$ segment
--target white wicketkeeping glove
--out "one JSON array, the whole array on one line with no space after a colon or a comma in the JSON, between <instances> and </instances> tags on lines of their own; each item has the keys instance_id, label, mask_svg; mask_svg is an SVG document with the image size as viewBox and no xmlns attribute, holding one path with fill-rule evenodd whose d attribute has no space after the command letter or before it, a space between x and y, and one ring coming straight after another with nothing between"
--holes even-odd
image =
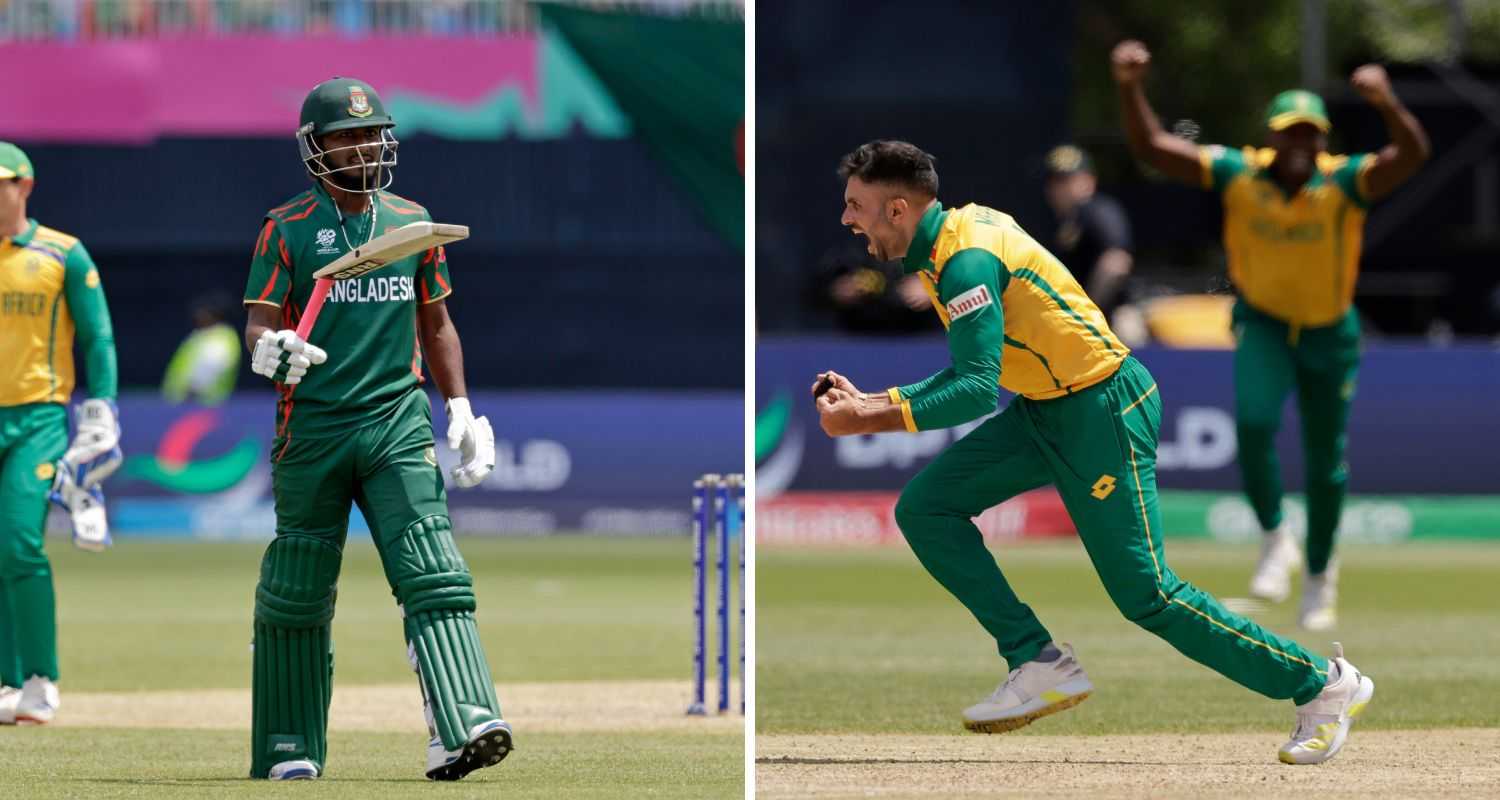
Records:
<instances>
[{"instance_id":1,"label":"white wicketkeeping glove","mask_svg":"<svg viewBox=\"0 0 1500 800\"><path fill-rule=\"evenodd\" d=\"M123 455L119 447L120 431L117 406L112 400L91 398L75 408L75 431L73 440L59 463L66 466L76 484L85 490L94 487L118 469L123 460ZM59 476L64 471L60 465Z\"/></svg>"},{"instance_id":2,"label":"white wicketkeeping glove","mask_svg":"<svg viewBox=\"0 0 1500 800\"><path fill-rule=\"evenodd\" d=\"M470 488L478 485L493 469L495 462L495 441L493 431L486 417L474 417L468 400L462 396L448 399L445 406L449 421L447 436L449 448L460 451L460 464L451 471L452 478L461 488Z\"/></svg>"},{"instance_id":3,"label":"white wicketkeeping glove","mask_svg":"<svg viewBox=\"0 0 1500 800\"><path fill-rule=\"evenodd\" d=\"M293 329L277 331L263 331L256 344L252 357L252 371L285 385L294 385L300 382L310 366L324 363L328 359L325 351L302 340Z\"/></svg>"},{"instance_id":4,"label":"white wicketkeeping glove","mask_svg":"<svg viewBox=\"0 0 1500 800\"><path fill-rule=\"evenodd\" d=\"M104 497L101 489L97 484L86 489L79 485L75 472L66 460L57 462L57 470L50 496L51 501L66 509L70 514L73 532L73 542L78 548L94 551L101 551L112 545L104 504Z\"/></svg>"}]
</instances>

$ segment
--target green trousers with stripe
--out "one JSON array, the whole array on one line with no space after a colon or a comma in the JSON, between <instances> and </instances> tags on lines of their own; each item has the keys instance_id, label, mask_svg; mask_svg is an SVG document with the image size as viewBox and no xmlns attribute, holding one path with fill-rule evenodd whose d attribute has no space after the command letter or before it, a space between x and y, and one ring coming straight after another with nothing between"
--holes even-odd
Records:
<instances>
[{"instance_id":1,"label":"green trousers with stripe","mask_svg":"<svg viewBox=\"0 0 1500 800\"><path fill-rule=\"evenodd\" d=\"M54 463L67 448L67 409L61 404L39 403L19 406L0 407L0 685L17 687L34 674L56 681L59 677L55 601L52 573L43 545L48 506L47 496L55 473Z\"/></svg>"},{"instance_id":2,"label":"green trousers with stripe","mask_svg":"<svg viewBox=\"0 0 1500 800\"><path fill-rule=\"evenodd\" d=\"M351 504L358 506L368 524L388 582L400 608L408 658L416 672L431 734L449 750L461 749L476 726L501 717L493 681L478 635L473 579L453 539L443 478L435 453L428 398L417 389L383 417L334 437L275 439L272 474L277 526L276 537L267 547L255 596L252 683L251 777L264 779L278 762L307 759L326 773L328 716L334 671L331 629Z\"/></svg>"},{"instance_id":3,"label":"green trousers with stripe","mask_svg":"<svg viewBox=\"0 0 1500 800\"><path fill-rule=\"evenodd\" d=\"M1357 314L1351 309L1341 321L1325 327L1294 329L1240 301L1233 310L1237 344L1234 362L1237 435L1240 471L1245 492L1263 530L1272 531L1282 523L1283 486L1274 441L1288 396L1295 388L1301 425L1307 504L1306 559L1309 574L1323 574L1331 558L1346 491L1348 472L1345 456L1348 419L1359 365L1360 327Z\"/></svg>"},{"instance_id":4,"label":"green trousers with stripe","mask_svg":"<svg viewBox=\"0 0 1500 800\"><path fill-rule=\"evenodd\" d=\"M979 620L1012 670L1035 657L1053 636L1011 589L971 518L1014 495L1050 484L1056 486L1108 595L1126 618L1158 636L1190 658L1265 696L1305 703L1317 695L1325 685L1327 660L1243 617L1229 612L1214 598L1176 575L1166 563L1155 481L1155 463L1161 413L1161 397L1147 369L1131 356L1110 379L1066 397L1041 402L1020 398L945 451L909 483L896 506L896 520L922 565Z\"/></svg>"}]
</instances>

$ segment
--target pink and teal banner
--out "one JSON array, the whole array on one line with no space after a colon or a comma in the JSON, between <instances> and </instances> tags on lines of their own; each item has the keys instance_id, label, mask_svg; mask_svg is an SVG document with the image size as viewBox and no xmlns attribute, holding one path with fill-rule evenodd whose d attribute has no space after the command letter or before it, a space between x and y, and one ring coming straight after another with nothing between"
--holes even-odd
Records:
<instances>
[{"instance_id":1,"label":"pink and teal banner","mask_svg":"<svg viewBox=\"0 0 1500 800\"><path fill-rule=\"evenodd\" d=\"M627 136L630 126L607 93L561 39L547 34L472 38L376 37L353 39L330 36L289 38L259 35L218 38L104 42L87 44L13 43L0 45L0 74L6 87L0 139L110 143L142 142L165 136L293 136L302 99L314 84L336 75L359 77L377 88L398 122L398 134L427 133L458 139L505 138L545 139L565 136L577 128L604 139Z\"/></svg>"}]
</instances>

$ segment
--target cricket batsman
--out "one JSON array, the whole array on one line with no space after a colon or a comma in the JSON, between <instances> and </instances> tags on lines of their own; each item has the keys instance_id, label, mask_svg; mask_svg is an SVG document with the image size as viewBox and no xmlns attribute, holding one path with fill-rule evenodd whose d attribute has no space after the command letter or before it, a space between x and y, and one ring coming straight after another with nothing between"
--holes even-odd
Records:
<instances>
[{"instance_id":1,"label":"cricket batsman","mask_svg":"<svg viewBox=\"0 0 1500 800\"><path fill-rule=\"evenodd\" d=\"M97 551L111 544L99 484L119 467L122 459L116 402L117 366L111 322L98 271L80 240L27 217L27 202L36 182L30 159L14 144L0 142L0 724L49 723L59 708L56 606L51 567L42 547L49 497L71 512L75 545ZM75 383L74 344L76 338L91 396L75 410L75 438L68 442L67 408Z\"/></svg>"},{"instance_id":2,"label":"cricket batsman","mask_svg":"<svg viewBox=\"0 0 1500 800\"><path fill-rule=\"evenodd\" d=\"M1298 547L1283 517L1280 466L1274 443L1288 393L1296 392L1301 421L1307 503L1306 568L1298 624L1310 630L1328 630L1336 624L1337 562L1332 553L1349 477L1345 454L1347 425L1360 358L1360 321L1353 305L1365 218L1370 205L1412 177L1431 150L1423 128L1395 96L1384 68L1371 63L1355 70L1350 85L1381 114L1392 141L1376 153L1334 157L1327 152L1330 125L1322 99L1309 91L1289 90L1274 97L1265 114L1266 147L1233 150L1218 146L1200 146L1164 131L1148 103L1142 85L1152 57L1139 41L1124 41L1113 50L1112 63L1129 144L1136 157L1171 178L1219 193L1224 207L1224 243L1237 300L1233 312L1236 346L1234 364L1238 457L1244 490L1264 532L1260 559L1250 582L1251 594L1278 603L1290 595L1290 575L1299 565Z\"/></svg>"},{"instance_id":3,"label":"cricket batsman","mask_svg":"<svg viewBox=\"0 0 1500 800\"><path fill-rule=\"evenodd\" d=\"M1102 314L1065 267L1005 213L974 204L947 210L937 199L938 178L931 155L904 141L872 141L843 157L838 172L846 181L842 224L868 239L870 252L882 260L897 258L924 282L946 330L952 364L925 379L878 393L861 393L849 379L832 371L820 374L813 388L822 427L829 436L938 429L960 425L995 412L1000 385L1018 395L1004 409L945 450L905 487L895 508L896 521L922 565L972 613L996 642L1010 673L993 694L962 712L966 728L987 734L1009 731L1082 702L1094 688L1069 645L1060 644L1010 588L971 518L1021 492L1055 484L1105 589L1123 615L1189 657L1255 692L1297 703L1297 725L1278 757L1288 764L1320 763L1338 754L1353 720L1373 697L1374 683L1345 659L1337 642L1330 660L1226 610L1214 598L1177 576L1166 563L1154 474L1163 400L1150 373L1112 333Z\"/></svg>"},{"instance_id":4,"label":"cricket batsman","mask_svg":"<svg viewBox=\"0 0 1500 800\"><path fill-rule=\"evenodd\" d=\"M277 531L265 553L255 596L251 778L316 779L326 768L326 732L334 669L330 627L351 502L363 512L402 615L409 658L419 678L429 730L426 776L435 780L454 780L502 760L512 749L512 732L501 713L475 622L473 579L452 537L442 473L437 465L428 397L421 389L423 357L447 403L449 446L462 452L451 478L462 488L477 486L495 465L494 436L487 418L474 416L466 396L460 340L444 304L451 286L445 254L439 246L334 286L307 342L294 333L314 286L313 271L388 230L430 218L424 207L387 191L397 161L394 123L374 89L357 79L335 78L316 86L303 102L297 138L312 187L267 213L255 246L244 301L249 308L245 334L254 372L274 381L279 395L271 459Z\"/></svg>"}]
</instances>

